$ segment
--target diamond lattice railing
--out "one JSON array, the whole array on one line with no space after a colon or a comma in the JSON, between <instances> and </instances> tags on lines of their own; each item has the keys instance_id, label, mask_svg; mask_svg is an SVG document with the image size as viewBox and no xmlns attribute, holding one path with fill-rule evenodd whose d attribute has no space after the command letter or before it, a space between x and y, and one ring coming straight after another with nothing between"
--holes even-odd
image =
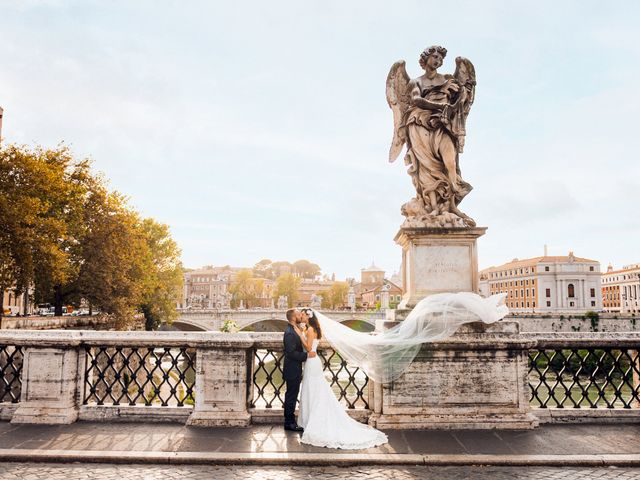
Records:
<instances>
[{"instance_id":1,"label":"diamond lattice railing","mask_svg":"<svg viewBox=\"0 0 640 480\"><path fill-rule=\"evenodd\" d=\"M254 350L254 360L252 380L253 393L250 404L251 408L282 408L285 390L282 374L283 359L284 355L282 349L268 348L259 348ZM318 354L322 361L326 378L340 402L350 409L368 409L368 390L369 380L365 373L357 367L350 366L333 350L329 348L324 348L319 350Z\"/></svg>"},{"instance_id":2,"label":"diamond lattice railing","mask_svg":"<svg viewBox=\"0 0 640 480\"><path fill-rule=\"evenodd\" d=\"M0 345L0 403L16 403L20 401L22 386L22 381L21 377L23 362L23 352L22 347L10 345Z\"/></svg>"},{"instance_id":3,"label":"diamond lattice railing","mask_svg":"<svg viewBox=\"0 0 640 480\"><path fill-rule=\"evenodd\" d=\"M593 347L577 348L538 348L529 351L529 385L531 393L530 401L532 405L542 408L632 408L640 405L640 365L639 348L597 348Z\"/></svg>"},{"instance_id":4,"label":"diamond lattice railing","mask_svg":"<svg viewBox=\"0 0 640 480\"><path fill-rule=\"evenodd\" d=\"M186 347L114 347L91 346L86 348L87 358L86 362L84 404L116 405L177 406L193 405L194 399L195 367L195 351Z\"/></svg>"}]
</instances>

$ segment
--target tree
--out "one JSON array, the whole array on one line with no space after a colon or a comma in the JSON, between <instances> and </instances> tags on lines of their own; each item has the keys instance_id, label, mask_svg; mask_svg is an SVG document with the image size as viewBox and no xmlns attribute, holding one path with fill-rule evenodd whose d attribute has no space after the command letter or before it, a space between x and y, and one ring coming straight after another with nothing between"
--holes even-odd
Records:
<instances>
[{"instance_id":1,"label":"tree","mask_svg":"<svg viewBox=\"0 0 640 480\"><path fill-rule=\"evenodd\" d=\"M144 220L128 205L125 197L115 191L109 191L104 177L91 173L89 160L75 160L68 149L64 146L51 150L10 145L0 150L0 218L2 222L0 233L0 291L10 287L22 292L33 284L35 288L34 300L54 303L56 315L61 315L64 304L78 305L85 300L105 313L115 315L117 326L125 328L136 314L143 310L149 327L156 325L161 319L172 320L174 303L180 292L182 276L178 247L170 237L168 228L149 219Z\"/></svg>"},{"instance_id":2,"label":"tree","mask_svg":"<svg viewBox=\"0 0 640 480\"><path fill-rule=\"evenodd\" d=\"M272 261L268 259L263 259L254 265L253 270L253 274L258 277L269 279L274 279L274 274L272 265Z\"/></svg>"},{"instance_id":3,"label":"tree","mask_svg":"<svg viewBox=\"0 0 640 480\"><path fill-rule=\"evenodd\" d=\"M329 290L323 292L319 295L322 295L322 307L324 308L335 309L342 306L347 302L347 298L349 289L348 283L344 282L334 282Z\"/></svg>"},{"instance_id":4,"label":"tree","mask_svg":"<svg viewBox=\"0 0 640 480\"><path fill-rule=\"evenodd\" d=\"M37 281L38 277L45 274L52 283L64 281L68 274L66 242L70 239L67 218L75 218L78 213L78 206L82 193L81 184L88 178L89 166L88 161L75 162L65 146L50 150L40 148L30 149L24 146L9 145L0 149L0 220L2 227L0 231L0 297L8 287L21 294Z\"/></svg>"},{"instance_id":5,"label":"tree","mask_svg":"<svg viewBox=\"0 0 640 480\"><path fill-rule=\"evenodd\" d=\"M273 297L276 302L281 295L286 295L288 300L288 307L292 308L295 304L298 298L298 290L302 280L291 273L283 273L277 278L275 287L273 290Z\"/></svg>"},{"instance_id":6,"label":"tree","mask_svg":"<svg viewBox=\"0 0 640 480\"><path fill-rule=\"evenodd\" d=\"M291 263L286 261L278 261L271 264L272 272L272 279L276 279L283 274L292 272L293 268Z\"/></svg>"},{"instance_id":7,"label":"tree","mask_svg":"<svg viewBox=\"0 0 640 480\"><path fill-rule=\"evenodd\" d=\"M251 270L246 269L238 272L234 281L229 287L229 291L232 295L232 307L237 308L241 302L248 308L258 306L264 287L264 280L259 278L255 278Z\"/></svg>"},{"instance_id":8,"label":"tree","mask_svg":"<svg viewBox=\"0 0 640 480\"><path fill-rule=\"evenodd\" d=\"M171 237L169 227L164 224L157 223L153 219L147 218L142 221L140 227L144 235L151 259L152 269L148 279L149 283L140 308L145 318L145 330L155 330L163 322L171 323L178 316L176 305L180 297L184 280L183 269L181 259L181 252L177 244Z\"/></svg>"},{"instance_id":9,"label":"tree","mask_svg":"<svg viewBox=\"0 0 640 480\"><path fill-rule=\"evenodd\" d=\"M321 273L321 269L318 265L307 260L299 260L293 263L293 273L307 279L312 279Z\"/></svg>"}]
</instances>

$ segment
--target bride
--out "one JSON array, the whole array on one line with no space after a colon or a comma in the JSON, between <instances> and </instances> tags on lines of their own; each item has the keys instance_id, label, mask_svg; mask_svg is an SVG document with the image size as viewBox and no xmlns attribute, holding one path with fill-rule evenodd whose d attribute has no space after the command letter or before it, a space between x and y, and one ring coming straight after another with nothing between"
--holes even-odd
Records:
<instances>
[{"instance_id":1,"label":"bride","mask_svg":"<svg viewBox=\"0 0 640 480\"><path fill-rule=\"evenodd\" d=\"M371 380L381 383L389 383L399 378L410 365L423 344L444 339L454 334L462 324L474 322L493 323L502 319L509 312L505 304L506 293L484 298L470 292L436 294L426 297L417 304L404 321L390 329L375 335L355 331L311 309L305 309L300 313L308 317L308 327L305 334L296 325L294 328L307 352L316 352L319 342L324 336L340 356L354 366L361 368ZM301 386L300 407L300 424L305 429L300 442L317 446L346 449L364 449L387 443L387 437L384 433L351 418L337 400L329 384L324 378L321 358L317 356L307 359Z\"/></svg>"},{"instance_id":2,"label":"bride","mask_svg":"<svg viewBox=\"0 0 640 480\"><path fill-rule=\"evenodd\" d=\"M365 449L387 443L387 436L382 432L351 418L337 400L329 384L324 378L322 360L318 355L312 358L308 358L305 364L302 382L299 409L300 413L299 420L304 431L300 442L322 447L348 449ZM305 309L300 313L308 318L306 333L302 332L298 327L294 327L301 339L303 346L307 352L315 352L322 337L322 330L315 312L310 309Z\"/></svg>"}]
</instances>

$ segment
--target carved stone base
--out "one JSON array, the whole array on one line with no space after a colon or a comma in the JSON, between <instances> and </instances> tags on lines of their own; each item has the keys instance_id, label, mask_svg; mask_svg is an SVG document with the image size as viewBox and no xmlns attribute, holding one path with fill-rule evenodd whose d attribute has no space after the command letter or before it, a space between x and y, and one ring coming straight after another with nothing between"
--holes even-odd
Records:
<instances>
[{"instance_id":1,"label":"carved stone base","mask_svg":"<svg viewBox=\"0 0 640 480\"><path fill-rule=\"evenodd\" d=\"M420 300L429 295L443 292L478 291L478 266L476 240L486 232L485 227L473 228L406 228L402 227L394 239L403 249L402 271L405 294L398 309L412 309Z\"/></svg>"},{"instance_id":2,"label":"carved stone base","mask_svg":"<svg viewBox=\"0 0 640 480\"><path fill-rule=\"evenodd\" d=\"M479 429L495 428L508 429L527 429L537 427L538 421L532 413L528 398L527 376L528 372L528 361L527 350L536 342L520 339L517 322L500 322L489 326L479 323L463 326L456 335L444 341L424 345L408 369L397 381L382 386L382 408L370 419L370 423L381 429L427 428L448 429L460 428Z\"/></svg>"},{"instance_id":3,"label":"carved stone base","mask_svg":"<svg viewBox=\"0 0 640 480\"><path fill-rule=\"evenodd\" d=\"M187 420L186 425L190 426L207 427L248 427L251 423L251 415L247 412L194 412Z\"/></svg>"},{"instance_id":4,"label":"carved stone base","mask_svg":"<svg viewBox=\"0 0 640 480\"><path fill-rule=\"evenodd\" d=\"M51 407L43 406L39 407L31 406L20 406L15 412L11 419L11 423L18 424L70 424L76 422L78 418L78 410L74 408L64 407Z\"/></svg>"},{"instance_id":5,"label":"carved stone base","mask_svg":"<svg viewBox=\"0 0 640 480\"><path fill-rule=\"evenodd\" d=\"M531 413L526 414L509 412L498 412L486 413L470 411L461 411L455 414L434 410L427 415L422 414L386 415L372 416L368 424L382 430L405 429L447 430L462 429L515 429L519 430L535 428L538 424L537 418Z\"/></svg>"}]
</instances>

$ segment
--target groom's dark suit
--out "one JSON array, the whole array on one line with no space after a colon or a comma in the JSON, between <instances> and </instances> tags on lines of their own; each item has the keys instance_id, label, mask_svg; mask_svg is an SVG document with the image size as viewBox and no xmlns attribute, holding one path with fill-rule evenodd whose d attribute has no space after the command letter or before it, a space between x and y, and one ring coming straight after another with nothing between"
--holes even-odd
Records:
<instances>
[{"instance_id":1,"label":"groom's dark suit","mask_svg":"<svg viewBox=\"0 0 640 480\"><path fill-rule=\"evenodd\" d=\"M285 329L284 338L284 353L283 378L286 383L286 390L284 404L284 423L285 427L291 426L296 424L295 413L295 408L302 377L302 362L307 361L307 354L303 349L301 340L290 323Z\"/></svg>"}]
</instances>

